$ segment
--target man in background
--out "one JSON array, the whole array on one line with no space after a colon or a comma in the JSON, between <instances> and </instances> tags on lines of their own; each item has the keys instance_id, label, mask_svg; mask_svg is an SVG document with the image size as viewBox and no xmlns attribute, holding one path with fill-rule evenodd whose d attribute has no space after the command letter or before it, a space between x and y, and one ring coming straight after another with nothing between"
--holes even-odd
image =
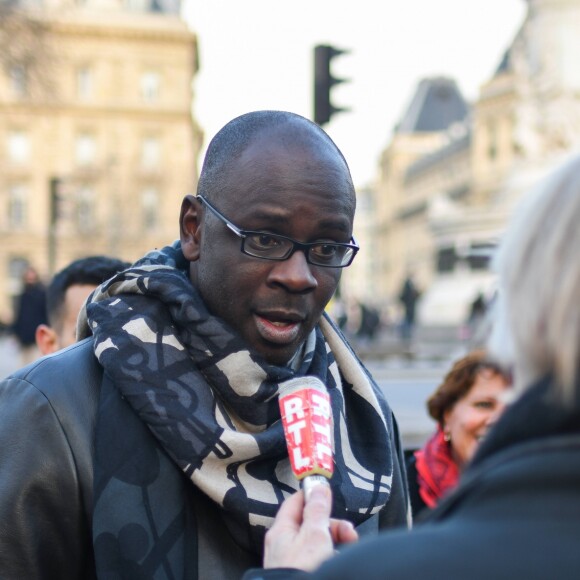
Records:
<instances>
[{"instance_id":1,"label":"man in background","mask_svg":"<svg viewBox=\"0 0 580 580\"><path fill-rule=\"evenodd\" d=\"M121 260L105 256L91 256L76 260L57 273L53 278L46 292L46 305L48 324L43 323L37 326L35 336L36 344L42 355L50 354L73 344L76 340L76 323L79 312L89 294L99 285L115 275L129 267L129 263Z\"/></svg>"},{"instance_id":2,"label":"man in background","mask_svg":"<svg viewBox=\"0 0 580 580\"><path fill-rule=\"evenodd\" d=\"M46 300L46 289L34 267L28 266L23 274L23 282L22 291L17 299L14 319L11 330L18 342L20 353L20 365L25 365L35 360L39 355L35 340L35 331L38 325L47 323Z\"/></svg>"},{"instance_id":3,"label":"man in background","mask_svg":"<svg viewBox=\"0 0 580 580\"><path fill-rule=\"evenodd\" d=\"M404 342L409 343L413 337L416 319L416 307L420 294L420 293L416 286L411 274L408 274L404 282L399 295L399 300L403 307L404 313L401 328L401 337Z\"/></svg>"}]
</instances>

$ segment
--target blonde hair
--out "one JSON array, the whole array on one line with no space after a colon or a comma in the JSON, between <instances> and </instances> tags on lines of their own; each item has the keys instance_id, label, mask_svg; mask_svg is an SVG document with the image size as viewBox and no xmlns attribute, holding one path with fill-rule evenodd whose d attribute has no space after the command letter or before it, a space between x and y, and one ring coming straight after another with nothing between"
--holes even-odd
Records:
<instances>
[{"instance_id":1,"label":"blonde hair","mask_svg":"<svg viewBox=\"0 0 580 580\"><path fill-rule=\"evenodd\" d=\"M498 300L489 348L494 355L513 365L515 385L519 388L526 387L551 372L562 397L568 400L575 395L580 362L580 156L576 155L540 184L536 190L531 192L514 216L503 240L495 262L499 277Z\"/></svg>"}]
</instances>

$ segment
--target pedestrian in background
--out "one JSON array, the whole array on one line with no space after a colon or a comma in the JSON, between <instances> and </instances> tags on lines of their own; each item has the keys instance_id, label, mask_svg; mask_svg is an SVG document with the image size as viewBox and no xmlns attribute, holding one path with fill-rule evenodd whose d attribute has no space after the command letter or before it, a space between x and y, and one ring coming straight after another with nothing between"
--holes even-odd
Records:
<instances>
[{"instance_id":1,"label":"pedestrian in background","mask_svg":"<svg viewBox=\"0 0 580 580\"><path fill-rule=\"evenodd\" d=\"M23 289L17 298L14 319L12 326L12 332L18 342L20 350L20 362L22 366L31 362L41 355L36 343L35 335L38 325L47 323L46 294L46 289L34 267L28 266L25 270L23 276Z\"/></svg>"},{"instance_id":2,"label":"pedestrian in background","mask_svg":"<svg viewBox=\"0 0 580 580\"><path fill-rule=\"evenodd\" d=\"M496 363L492 362L483 350L472 352L455 362L443 381L427 401L428 412L437 423L437 429L422 448L410 455L407 462L407 471L412 509L414 518L426 508L433 509L441 499L457 486L461 472L474 455L479 444L504 409L511 380L508 374Z\"/></svg>"},{"instance_id":3,"label":"pedestrian in background","mask_svg":"<svg viewBox=\"0 0 580 580\"><path fill-rule=\"evenodd\" d=\"M485 342L485 337L483 335L485 316L487 311L488 305L483 292L479 291L469 305L469 310L465 321L459 328L459 338L470 345L469 349L475 349L481 347Z\"/></svg>"},{"instance_id":4,"label":"pedestrian in background","mask_svg":"<svg viewBox=\"0 0 580 580\"><path fill-rule=\"evenodd\" d=\"M412 340L416 321L416 307L420 294L411 275L409 274L404 281L399 296L399 300L403 307L403 318L401 326L401 337L403 341L407 343Z\"/></svg>"}]
</instances>

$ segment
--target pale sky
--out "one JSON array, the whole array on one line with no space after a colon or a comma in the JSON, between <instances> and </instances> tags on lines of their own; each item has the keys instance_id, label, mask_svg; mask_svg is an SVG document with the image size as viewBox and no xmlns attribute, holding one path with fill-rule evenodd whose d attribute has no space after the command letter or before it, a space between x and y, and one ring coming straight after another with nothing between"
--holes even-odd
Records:
<instances>
[{"instance_id":1,"label":"pale sky","mask_svg":"<svg viewBox=\"0 0 580 580\"><path fill-rule=\"evenodd\" d=\"M403 113L420 79L429 76L453 76L467 100L474 100L481 84L488 80L524 19L527 3L523 0L297 0L290 2L270 0L184 0L184 15L191 29L198 34L201 67L195 83L194 114L205 133L205 145L226 122L245 112L261 109L283 109L312 118L313 49L316 44L328 44L352 51L335 59L334 75L351 81L333 89L333 104L352 108L351 112L338 114L324 127L343 152L350 166L356 188L364 187L376 177L379 155L391 138L394 126Z\"/></svg>"}]
</instances>

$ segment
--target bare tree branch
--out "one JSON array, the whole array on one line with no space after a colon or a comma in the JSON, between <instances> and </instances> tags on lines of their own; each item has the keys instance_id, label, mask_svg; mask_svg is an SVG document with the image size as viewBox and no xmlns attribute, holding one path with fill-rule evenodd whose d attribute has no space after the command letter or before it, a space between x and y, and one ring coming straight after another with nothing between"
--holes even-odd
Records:
<instances>
[{"instance_id":1,"label":"bare tree branch","mask_svg":"<svg viewBox=\"0 0 580 580\"><path fill-rule=\"evenodd\" d=\"M21 96L31 100L48 99L55 96L54 70L56 62L55 52L52 48L50 40L49 29L47 23L30 10L24 8L18 0L0 0L0 65L10 77L18 77L17 81L21 83L24 92Z\"/></svg>"}]
</instances>

